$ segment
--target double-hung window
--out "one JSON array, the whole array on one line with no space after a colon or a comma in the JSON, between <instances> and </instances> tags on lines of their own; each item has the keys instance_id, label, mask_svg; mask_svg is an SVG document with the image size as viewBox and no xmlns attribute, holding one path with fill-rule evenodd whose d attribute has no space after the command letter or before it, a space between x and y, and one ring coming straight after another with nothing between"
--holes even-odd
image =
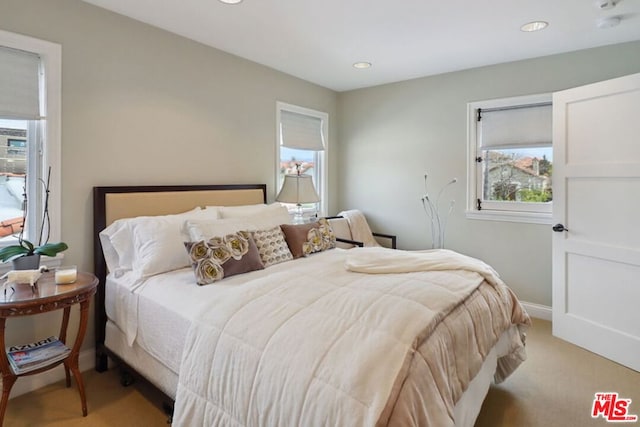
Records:
<instances>
[{"instance_id":1,"label":"double-hung window","mask_svg":"<svg viewBox=\"0 0 640 427\"><path fill-rule=\"evenodd\" d=\"M0 246L15 244L25 219L23 237L35 243L44 242L48 237L54 241L60 239L60 102L61 50L60 45L0 30ZM44 217L45 190L47 182L50 189L48 204L49 217Z\"/></svg>"},{"instance_id":2,"label":"double-hung window","mask_svg":"<svg viewBox=\"0 0 640 427\"><path fill-rule=\"evenodd\" d=\"M467 217L477 219L485 219L540 223L547 223L551 222L552 197L552 168L553 162L552 139L552 118L551 95L536 95L504 99L468 103L468 153L469 151Z\"/></svg>"},{"instance_id":3,"label":"double-hung window","mask_svg":"<svg viewBox=\"0 0 640 427\"><path fill-rule=\"evenodd\" d=\"M276 195L282 188L286 175L294 175L299 173L311 176L313 184L320 200L316 203L302 203L303 212L325 214L327 199L327 157L328 143L326 135L328 134L328 113L322 112L282 102L277 102L276 110L277 120L277 170ZM290 210L295 209L295 204L290 204Z\"/></svg>"}]
</instances>

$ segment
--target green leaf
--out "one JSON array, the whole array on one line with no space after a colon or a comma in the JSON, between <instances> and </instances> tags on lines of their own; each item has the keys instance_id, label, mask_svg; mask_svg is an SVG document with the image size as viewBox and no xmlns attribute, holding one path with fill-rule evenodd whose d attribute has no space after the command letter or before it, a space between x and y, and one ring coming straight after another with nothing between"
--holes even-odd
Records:
<instances>
[{"instance_id":1,"label":"green leaf","mask_svg":"<svg viewBox=\"0 0 640 427\"><path fill-rule=\"evenodd\" d=\"M5 262L13 258L24 255L27 255L29 252L28 248L21 246L8 246L0 249L0 261Z\"/></svg>"},{"instance_id":2,"label":"green leaf","mask_svg":"<svg viewBox=\"0 0 640 427\"><path fill-rule=\"evenodd\" d=\"M23 239L20 241L20 245L26 249L28 249L27 250L29 254L33 254L35 247L31 242L25 239Z\"/></svg>"},{"instance_id":3,"label":"green leaf","mask_svg":"<svg viewBox=\"0 0 640 427\"><path fill-rule=\"evenodd\" d=\"M43 255L53 257L58 253L68 249L67 243L62 242L57 243L48 243L41 246L35 249L34 253Z\"/></svg>"}]
</instances>

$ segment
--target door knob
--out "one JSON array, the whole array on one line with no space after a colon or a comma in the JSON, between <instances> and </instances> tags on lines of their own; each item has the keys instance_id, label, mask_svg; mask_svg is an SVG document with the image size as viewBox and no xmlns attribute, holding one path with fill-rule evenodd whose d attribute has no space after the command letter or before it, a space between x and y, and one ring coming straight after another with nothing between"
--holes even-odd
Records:
<instances>
[{"instance_id":1,"label":"door knob","mask_svg":"<svg viewBox=\"0 0 640 427\"><path fill-rule=\"evenodd\" d=\"M552 228L554 232L558 232L569 231L563 224L557 224L552 227Z\"/></svg>"}]
</instances>

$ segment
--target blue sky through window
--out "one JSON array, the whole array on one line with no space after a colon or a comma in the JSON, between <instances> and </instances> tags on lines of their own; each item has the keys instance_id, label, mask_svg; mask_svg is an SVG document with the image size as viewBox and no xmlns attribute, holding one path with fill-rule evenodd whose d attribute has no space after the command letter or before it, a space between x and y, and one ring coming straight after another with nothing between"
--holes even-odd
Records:
<instances>
[{"instance_id":1,"label":"blue sky through window","mask_svg":"<svg viewBox=\"0 0 640 427\"><path fill-rule=\"evenodd\" d=\"M315 151L305 150L293 149L281 146L281 160L287 161L293 159L301 161L312 162L314 161L314 157Z\"/></svg>"}]
</instances>

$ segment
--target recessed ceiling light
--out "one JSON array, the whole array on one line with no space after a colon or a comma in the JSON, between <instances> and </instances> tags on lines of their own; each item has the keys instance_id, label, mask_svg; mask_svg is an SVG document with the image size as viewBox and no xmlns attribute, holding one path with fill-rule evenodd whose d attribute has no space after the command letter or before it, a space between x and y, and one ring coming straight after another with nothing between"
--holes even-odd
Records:
<instances>
[{"instance_id":1,"label":"recessed ceiling light","mask_svg":"<svg viewBox=\"0 0 640 427\"><path fill-rule=\"evenodd\" d=\"M548 26L548 22L542 21L535 21L524 24L520 27L521 31L526 32L532 32L539 31L544 29Z\"/></svg>"},{"instance_id":2,"label":"recessed ceiling light","mask_svg":"<svg viewBox=\"0 0 640 427\"><path fill-rule=\"evenodd\" d=\"M373 65L369 62L363 61L361 61L353 64L353 67L359 69L364 69L369 68Z\"/></svg>"},{"instance_id":3,"label":"recessed ceiling light","mask_svg":"<svg viewBox=\"0 0 640 427\"><path fill-rule=\"evenodd\" d=\"M218 0L221 2L227 4L237 4L242 2L242 0Z\"/></svg>"}]
</instances>

